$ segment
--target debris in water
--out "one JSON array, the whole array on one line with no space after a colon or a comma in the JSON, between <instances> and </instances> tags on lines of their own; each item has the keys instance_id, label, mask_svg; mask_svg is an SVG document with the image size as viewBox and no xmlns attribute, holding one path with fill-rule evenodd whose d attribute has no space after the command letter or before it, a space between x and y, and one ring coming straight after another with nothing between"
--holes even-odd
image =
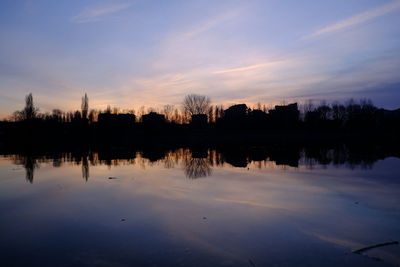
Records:
<instances>
[{"instance_id":1,"label":"debris in water","mask_svg":"<svg viewBox=\"0 0 400 267\"><path fill-rule=\"evenodd\" d=\"M203 217L203 220L207 219L207 217Z\"/></svg>"},{"instance_id":2,"label":"debris in water","mask_svg":"<svg viewBox=\"0 0 400 267\"><path fill-rule=\"evenodd\" d=\"M125 221L127 219L121 219L121 221Z\"/></svg>"},{"instance_id":3,"label":"debris in water","mask_svg":"<svg viewBox=\"0 0 400 267\"><path fill-rule=\"evenodd\" d=\"M397 241L393 241L391 242L387 242L373 245L356 250L352 251L354 252L352 253L361 254L366 251L374 248L386 246L391 245L397 245L400 243Z\"/></svg>"},{"instance_id":4,"label":"debris in water","mask_svg":"<svg viewBox=\"0 0 400 267\"><path fill-rule=\"evenodd\" d=\"M108 179L117 179L117 177L108 177Z\"/></svg>"},{"instance_id":5,"label":"debris in water","mask_svg":"<svg viewBox=\"0 0 400 267\"><path fill-rule=\"evenodd\" d=\"M355 204L359 204L358 200L357 202L356 200Z\"/></svg>"}]
</instances>

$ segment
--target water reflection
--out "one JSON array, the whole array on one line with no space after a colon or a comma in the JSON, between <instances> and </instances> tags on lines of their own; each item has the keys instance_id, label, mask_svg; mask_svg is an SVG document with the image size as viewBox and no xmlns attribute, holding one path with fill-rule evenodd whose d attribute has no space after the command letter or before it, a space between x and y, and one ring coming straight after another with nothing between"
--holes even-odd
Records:
<instances>
[{"instance_id":1,"label":"water reflection","mask_svg":"<svg viewBox=\"0 0 400 267\"><path fill-rule=\"evenodd\" d=\"M272 146L268 147L197 147L158 149L96 150L44 153L9 153L6 159L0 157L0 227L0 246L2 266L59 266L61 261L66 266L307 266L381 266L387 263L400 264L399 246L386 247L369 251L366 256L350 253L354 250L379 243L400 240L400 182L398 178L400 160L396 158L379 159L399 155L388 150L376 149L355 149L351 147L316 147L296 146L284 147ZM28 182L36 181L33 186L22 179L14 179L21 168L14 168L13 163L25 168ZM18 254L24 248L24 257ZM372 257L382 259L374 262Z\"/></svg>"},{"instance_id":2,"label":"water reflection","mask_svg":"<svg viewBox=\"0 0 400 267\"><path fill-rule=\"evenodd\" d=\"M87 156L82 158L82 177L87 181L88 181L89 175L89 161Z\"/></svg>"},{"instance_id":3,"label":"water reflection","mask_svg":"<svg viewBox=\"0 0 400 267\"><path fill-rule=\"evenodd\" d=\"M18 165L22 165L26 171L26 180L31 183L33 183L35 169L39 168L40 164L39 166L38 158L35 157L35 156L27 154L28 155L17 155L13 156L14 162L14 164Z\"/></svg>"},{"instance_id":4,"label":"water reflection","mask_svg":"<svg viewBox=\"0 0 400 267\"><path fill-rule=\"evenodd\" d=\"M186 177L189 178L193 179L210 176L212 171L211 170L210 164L207 158L189 158L184 161L184 168Z\"/></svg>"},{"instance_id":5,"label":"water reflection","mask_svg":"<svg viewBox=\"0 0 400 267\"><path fill-rule=\"evenodd\" d=\"M81 166L83 179L88 180L90 176L90 166L105 165L109 167L122 165L139 165L143 167L149 166L160 165L167 169L174 168L182 168L187 178L195 179L212 175L212 168L228 165L239 168L255 168L288 167L299 168L300 166L311 169L316 165L329 166L342 166L352 169L359 167L365 169L371 169L377 160L392 156L400 157L398 152L389 151L380 147L354 147L342 145L328 147L314 146L300 146L293 145L289 146L251 147L241 147L237 148L227 147L212 148L202 147L158 149L151 148L143 149L117 150L83 151L48 153L29 153L11 154L5 155L13 160L14 164L23 166L26 171L26 180L33 183L35 169L40 167L40 163L52 163L53 167L60 167L64 164L72 164Z\"/></svg>"}]
</instances>

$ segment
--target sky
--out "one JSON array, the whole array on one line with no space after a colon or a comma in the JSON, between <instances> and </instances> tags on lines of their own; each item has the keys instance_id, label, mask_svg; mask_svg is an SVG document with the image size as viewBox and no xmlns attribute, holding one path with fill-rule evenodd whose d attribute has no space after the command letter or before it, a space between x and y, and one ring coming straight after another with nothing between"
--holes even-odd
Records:
<instances>
[{"instance_id":1,"label":"sky","mask_svg":"<svg viewBox=\"0 0 400 267\"><path fill-rule=\"evenodd\" d=\"M276 0L197 0L70 0L66 1L42 0L2 0L0 4L0 118L4 118L16 110L23 108L25 95L32 93L37 106L44 112L57 108L67 111L79 109L82 96L88 94L90 108L105 109L107 105L128 109L142 106L159 108L166 104L180 105L186 94L195 93L209 96L213 104L225 104L246 103L250 105L257 103L276 104L305 101L311 99L315 101L344 101L350 98L369 98L377 106L392 109L400 107L400 0L339 0L331 1L309 0L300 1Z\"/></svg>"}]
</instances>

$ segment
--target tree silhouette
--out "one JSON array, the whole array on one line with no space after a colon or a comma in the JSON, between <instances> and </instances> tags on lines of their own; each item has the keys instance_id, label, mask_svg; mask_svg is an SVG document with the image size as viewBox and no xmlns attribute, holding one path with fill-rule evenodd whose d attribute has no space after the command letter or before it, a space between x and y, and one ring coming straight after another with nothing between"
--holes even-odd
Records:
<instances>
[{"instance_id":1,"label":"tree silhouette","mask_svg":"<svg viewBox=\"0 0 400 267\"><path fill-rule=\"evenodd\" d=\"M32 92L25 97L25 107L22 112L21 116L23 120L31 120L36 118L39 110L34 106Z\"/></svg>"},{"instance_id":2,"label":"tree silhouette","mask_svg":"<svg viewBox=\"0 0 400 267\"><path fill-rule=\"evenodd\" d=\"M172 118L174 110L174 106L172 105L164 105L162 112L164 114L167 121L170 122L172 121Z\"/></svg>"},{"instance_id":3,"label":"tree silhouette","mask_svg":"<svg viewBox=\"0 0 400 267\"><path fill-rule=\"evenodd\" d=\"M221 140L225 137L237 138L242 135L246 139L253 133L259 135L262 142L267 139L274 138L275 131L289 135L299 139L308 139L307 133L312 132L325 138L331 138L335 135L341 138L352 138L352 136L361 136L384 135L390 138L397 136L400 131L400 109L390 110L375 107L370 100L350 100L344 103L335 102L329 103L323 101L318 105L314 106L310 100L302 106L303 113L300 121L298 104L278 105L269 109L261 103L255 105L253 111L245 104L236 104L225 109L222 105L210 106L210 99L206 96L193 94L185 95L181 110L171 105L166 105L160 109L149 108L150 114L145 114L146 107L142 106L138 110L138 118L134 114L134 110L124 110L107 106L107 110L89 110L89 98L85 92L82 98L81 109L72 111L64 111L57 109L40 113L34 104L32 94L26 95L24 108L13 113L7 121L0 121L0 142L48 143L65 144L60 140L68 140L67 142L92 145L101 143L108 144L134 144L139 143L142 138L147 139L156 137L163 141L172 142L182 142L197 142L199 136L204 136L207 143Z\"/></svg>"},{"instance_id":4,"label":"tree silhouette","mask_svg":"<svg viewBox=\"0 0 400 267\"><path fill-rule=\"evenodd\" d=\"M185 96L183 103L185 113L188 113L189 115L206 114L209 109L210 105L210 98L206 96L194 94L190 94Z\"/></svg>"},{"instance_id":5,"label":"tree silhouette","mask_svg":"<svg viewBox=\"0 0 400 267\"><path fill-rule=\"evenodd\" d=\"M82 116L83 119L87 119L89 107L89 100L86 93L85 94L83 98L82 96L82 102L81 106Z\"/></svg>"}]
</instances>

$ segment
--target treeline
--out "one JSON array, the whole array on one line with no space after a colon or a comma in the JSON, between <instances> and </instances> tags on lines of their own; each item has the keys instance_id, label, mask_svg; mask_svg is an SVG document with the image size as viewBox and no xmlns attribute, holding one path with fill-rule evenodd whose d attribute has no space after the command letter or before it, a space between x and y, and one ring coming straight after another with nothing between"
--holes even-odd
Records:
<instances>
[{"instance_id":1,"label":"treeline","mask_svg":"<svg viewBox=\"0 0 400 267\"><path fill-rule=\"evenodd\" d=\"M155 113L163 115L166 123L186 124L190 122L191 115L204 112L210 118L209 122L212 123L223 115L223 105L211 105L208 97L194 95L190 95L185 98L185 101L195 101L191 103L187 102L179 107L167 104L160 108L142 106L137 109L122 109L115 107L107 106L107 108L103 110L99 109L89 109L89 99L86 93L82 98L81 106L81 110L69 111L63 111L60 109L54 109L50 112L41 113L39 108L34 104L32 94L28 94L25 98L25 106L23 110L18 110L12 113L5 121L14 122L31 120L54 121L65 123L85 120L89 123L94 123L104 114L129 114L135 116L135 122L142 122L142 117L147 114L151 113ZM206 101L201 103L203 97Z\"/></svg>"},{"instance_id":2,"label":"treeline","mask_svg":"<svg viewBox=\"0 0 400 267\"><path fill-rule=\"evenodd\" d=\"M262 133L281 132L286 134L313 133L325 132L335 134L350 132L365 133L390 133L395 134L400 132L400 109L394 110L387 110L374 106L370 100L349 100L344 103L335 102L331 103L322 102L316 105L309 101L301 106L296 103L284 105L277 105L272 108L268 108L260 103L251 108L245 104L238 104L225 108L221 105L212 105L210 99L206 96L192 94L186 95L180 108L170 105L166 105L160 110L149 108L145 113L145 108L126 110L108 107L104 110L89 109L89 97L85 94L82 98L81 109L73 112L64 112L56 108L50 113L41 113L34 103L32 93L26 96L24 109L13 113L10 118L0 123L0 140L25 140L29 139L38 140L77 140L94 142L111 140L116 141L129 140L134 137L163 136L184 136L201 133L209 136L250 133Z\"/></svg>"}]
</instances>

